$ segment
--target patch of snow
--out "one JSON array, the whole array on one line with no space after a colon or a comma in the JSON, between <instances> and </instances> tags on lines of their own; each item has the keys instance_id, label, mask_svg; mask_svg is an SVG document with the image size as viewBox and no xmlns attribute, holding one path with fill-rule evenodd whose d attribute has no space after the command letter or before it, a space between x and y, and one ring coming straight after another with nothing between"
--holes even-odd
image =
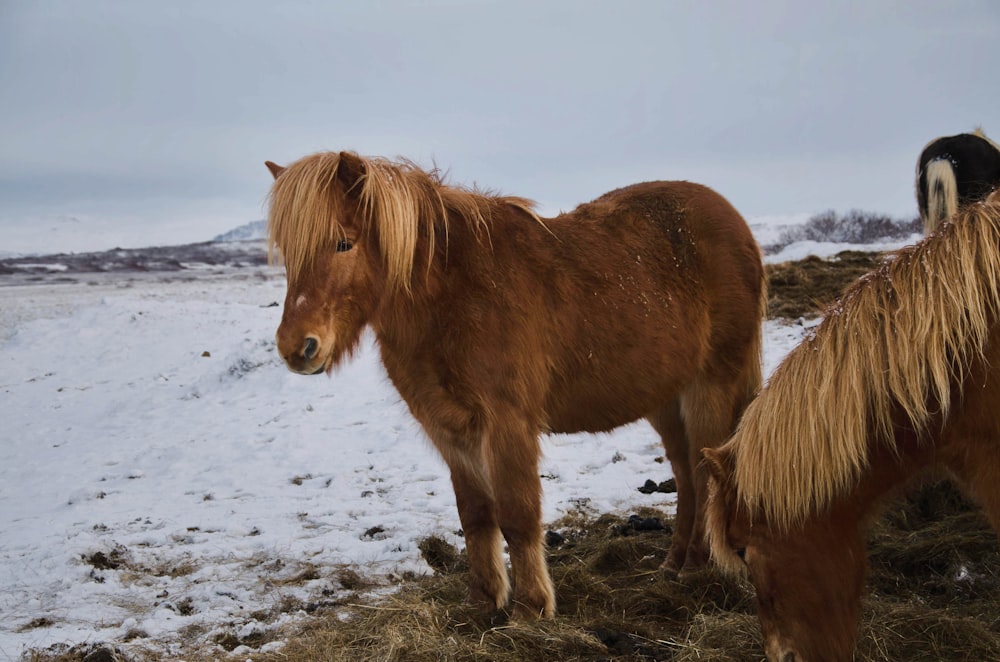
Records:
<instances>
[{"instance_id":1,"label":"patch of snow","mask_svg":"<svg viewBox=\"0 0 1000 662\"><path fill-rule=\"evenodd\" d=\"M897 250L909 244L915 243L921 239L921 235L914 235L907 238L897 240L866 244L841 243L837 242L824 242L807 240L794 242L782 248L778 252L764 256L764 262L768 264L775 264L790 261L800 260L813 255L827 260L841 252L850 250L872 252L881 252Z\"/></svg>"}]
</instances>

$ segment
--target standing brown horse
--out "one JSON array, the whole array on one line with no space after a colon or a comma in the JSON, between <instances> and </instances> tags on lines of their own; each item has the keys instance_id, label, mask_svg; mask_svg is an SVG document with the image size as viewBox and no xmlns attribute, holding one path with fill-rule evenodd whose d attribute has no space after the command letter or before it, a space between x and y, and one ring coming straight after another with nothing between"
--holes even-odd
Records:
<instances>
[{"instance_id":1,"label":"standing brown horse","mask_svg":"<svg viewBox=\"0 0 1000 662\"><path fill-rule=\"evenodd\" d=\"M863 530L885 500L919 472L944 468L982 505L993 527L1000 530L1000 193L966 208L917 245L902 249L892 260L853 284L813 333L786 357L757 399L747 409L732 439L720 448L703 451L712 474L708 526L713 554L723 567L748 573L757 591L757 603L768 659L777 662L852 660L867 562Z\"/></svg>"},{"instance_id":2,"label":"standing brown horse","mask_svg":"<svg viewBox=\"0 0 1000 662\"><path fill-rule=\"evenodd\" d=\"M743 218L717 193L688 182L651 182L620 189L553 219L539 219L526 199L495 196L451 186L413 165L341 152L310 155L285 168L267 163L276 180L270 195L269 238L286 263L288 289L276 346L291 370L304 374L328 372L353 353L365 326L373 329L387 374L449 467L470 563L470 601L501 609L509 599L510 585L503 561L501 536L507 543L513 572L514 617L551 616L555 608L554 589L545 563L542 537L539 434L549 432L605 431L645 417L661 435L678 484L677 528L666 566L676 569L697 567L708 559L703 516L708 483L697 450L721 444L760 385L760 328L766 287L758 248Z\"/></svg>"}]
</instances>

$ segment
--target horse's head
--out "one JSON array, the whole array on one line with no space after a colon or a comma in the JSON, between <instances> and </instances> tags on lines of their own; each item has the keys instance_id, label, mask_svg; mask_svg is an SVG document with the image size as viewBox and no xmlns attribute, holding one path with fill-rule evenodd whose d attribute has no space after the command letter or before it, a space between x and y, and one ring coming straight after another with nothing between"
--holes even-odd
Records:
<instances>
[{"instance_id":1,"label":"horse's head","mask_svg":"<svg viewBox=\"0 0 1000 662\"><path fill-rule=\"evenodd\" d=\"M330 370L357 347L364 327L370 319L376 298L377 260L370 259L373 247L361 221L360 182L364 175L365 163L359 156L344 152L312 155L284 168L270 162L266 164L275 179L270 198L269 233L271 247L279 250L286 265L287 291L281 323L277 332L277 350L291 370L302 374L316 374Z\"/></svg>"},{"instance_id":2,"label":"horse's head","mask_svg":"<svg viewBox=\"0 0 1000 662\"><path fill-rule=\"evenodd\" d=\"M851 660L855 646L866 565L866 553L857 522L848 517L838 517L835 512L788 527L769 523L762 514L746 504L738 493L733 474L734 458L730 443L722 448L702 450L711 478L711 493L707 517L713 556L725 570L748 575L756 590L758 611L767 659L771 662L813 662L823 660Z\"/></svg>"}]
</instances>

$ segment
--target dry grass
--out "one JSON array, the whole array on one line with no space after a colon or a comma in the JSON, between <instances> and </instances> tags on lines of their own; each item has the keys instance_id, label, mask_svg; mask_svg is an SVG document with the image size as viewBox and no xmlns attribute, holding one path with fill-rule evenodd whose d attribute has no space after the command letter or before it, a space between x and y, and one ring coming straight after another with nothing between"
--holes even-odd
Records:
<instances>
[{"instance_id":1,"label":"dry grass","mask_svg":"<svg viewBox=\"0 0 1000 662\"><path fill-rule=\"evenodd\" d=\"M802 260L765 266L769 284L768 314L770 318L785 318L814 317L820 314L841 295L846 286L878 265L882 259L881 254L855 251L843 251L830 260L825 260L812 256Z\"/></svg>"},{"instance_id":2,"label":"dry grass","mask_svg":"<svg viewBox=\"0 0 1000 662\"><path fill-rule=\"evenodd\" d=\"M708 571L685 584L667 579L657 570L670 543L669 530L637 531L634 523L620 516L604 515L593 520L570 517L553 527L563 539L550 549L549 560L560 603L558 618L536 623L511 622L505 613L479 614L465 605L464 555L437 538L424 542L423 551L434 550L429 563L443 568L432 576L420 578L401 587L399 591L374 604L348 604L314 623L279 652L259 659L264 660L465 660L517 661L526 660L665 660L704 659L704 647L725 645L717 636L710 619L724 620L727 616L742 620L743 639L750 644L746 650L760 650L750 587ZM652 510L638 513L641 518L665 518L664 514ZM442 566L440 557L452 559ZM752 655L731 659L752 659Z\"/></svg>"}]
</instances>

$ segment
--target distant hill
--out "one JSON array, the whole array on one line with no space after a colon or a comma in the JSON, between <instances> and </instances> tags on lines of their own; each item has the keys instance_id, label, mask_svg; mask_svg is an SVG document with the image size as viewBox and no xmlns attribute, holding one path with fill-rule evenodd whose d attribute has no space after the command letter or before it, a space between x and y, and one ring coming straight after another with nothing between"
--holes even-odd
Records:
<instances>
[{"instance_id":1,"label":"distant hill","mask_svg":"<svg viewBox=\"0 0 1000 662\"><path fill-rule=\"evenodd\" d=\"M266 220L258 220L244 224L213 238L211 242L229 242L259 240L266 239L267 235L266 224Z\"/></svg>"},{"instance_id":2,"label":"distant hill","mask_svg":"<svg viewBox=\"0 0 1000 662\"><path fill-rule=\"evenodd\" d=\"M898 220L883 214L852 210L842 216L831 210L814 216L807 220L797 217L785 219L780 217L767 218L758 223L751 222L752 229L765 254L775 253L791 243L804 240L864 244L910 237L921 232L920 219ZM244 224L213 238L211 242L233 242L267 239L266 220L258 220Z\"/></svg>"}]
</instances>

